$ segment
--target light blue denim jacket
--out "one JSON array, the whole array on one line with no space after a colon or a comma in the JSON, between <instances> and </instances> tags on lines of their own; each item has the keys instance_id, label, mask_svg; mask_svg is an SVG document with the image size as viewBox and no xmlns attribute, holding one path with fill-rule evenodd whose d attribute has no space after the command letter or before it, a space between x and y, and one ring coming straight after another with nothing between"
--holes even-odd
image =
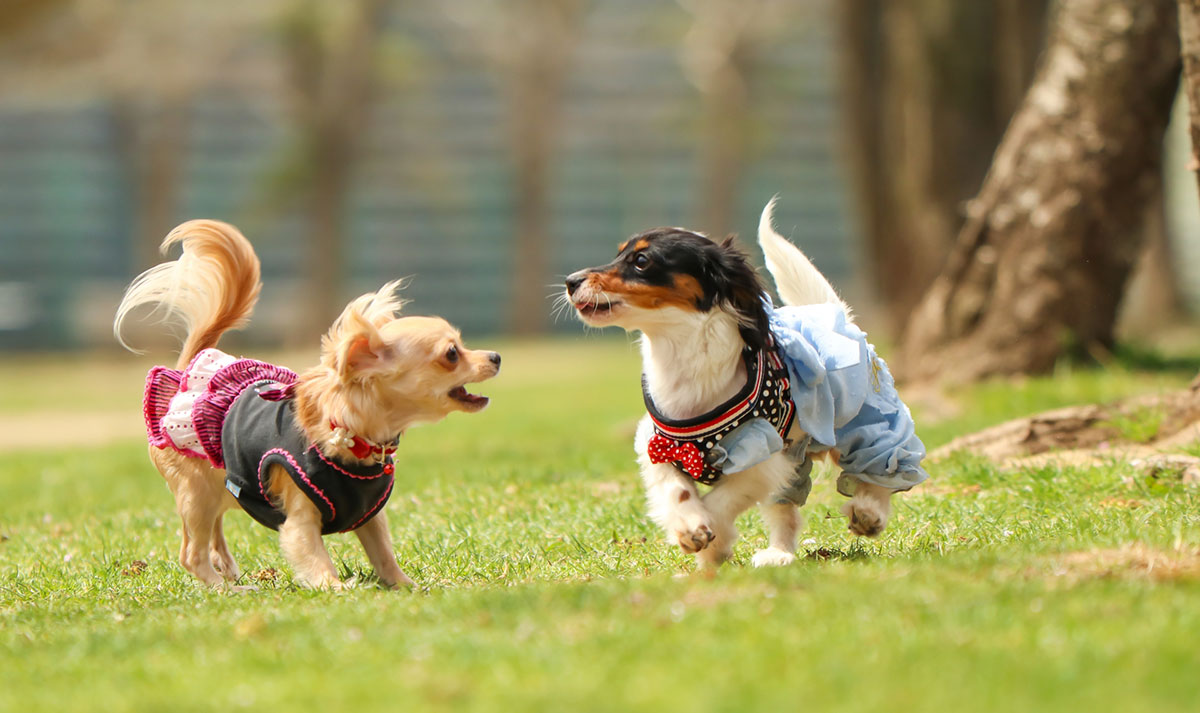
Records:
<instances>
[{"instance_id":1,"label":"light blue denim jacket","mask_svg":"<svg viewBox=\"0 0 1200 713\"><path fill-rule=\"evenodd\" d=\"M842 307L833 304L775 307L765 299L772 332L791 377L791 393L796 409L796 424L809 435L808 453L837 448L843 473L838 480L838 492L850 496L860 480L896 490L907 490L929 478L920 464L926 449L917 435L909 409L900 399L887 366L866 340L866 334L847 319ZM734 472L756 465L784 446L768 424L761 428L751 422L725 438L723 471Z\"/></svg>"}]
</instances>

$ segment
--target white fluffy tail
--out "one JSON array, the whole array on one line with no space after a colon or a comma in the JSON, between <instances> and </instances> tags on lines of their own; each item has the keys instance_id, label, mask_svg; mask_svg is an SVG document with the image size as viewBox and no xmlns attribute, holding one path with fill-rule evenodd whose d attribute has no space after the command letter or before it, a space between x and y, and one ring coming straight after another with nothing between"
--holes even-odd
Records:
<instances>
[{"instance_id":1,"label":"white fluffy tail","mask_svg":"<svg viewBox=\"0 0 1200 713\"><path fill-rule=\"evenodd\" d=\"M154 305L165 310L164 320L176 318L186 327L186 336L177 367L184 368L199 351L215 346L223 332L246 325L261 288L259 261L247 239L232 225L214 220L191 220L180 225L170 232L161 245L164 254L172 244L181 243L184 251L177 260L166 262L149 269L136 278L127 289L114 318L114 334L121 345L135 352L124 340L121 333L124 321L135 308L142 305Z\"/></svg>"},{"instance_id":2,"label":"white fluffy tail","mask_svg":"<svg viewBox=\"0 0 1200 713\"><path fill-rule=\"evenodd\" d=\"M796 246L777 233L773 227L773 210L778 197L771 199L764 209L760 221L758 237L767 268L773 278L780 297L785 305L800 305L830 303L841 305L849 318L851 311L828 281Z\"/></svg>"}]
</instances>

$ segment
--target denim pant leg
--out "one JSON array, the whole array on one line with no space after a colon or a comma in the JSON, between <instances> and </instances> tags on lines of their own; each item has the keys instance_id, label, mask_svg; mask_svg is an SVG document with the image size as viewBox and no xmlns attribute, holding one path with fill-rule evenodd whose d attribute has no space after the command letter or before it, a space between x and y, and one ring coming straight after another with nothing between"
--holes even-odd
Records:
<instances>
[{"instance_id":1,"label":"denim pant leg","mask_svg":"<svg viewBox=\"0 0 1200 713\"><path fill-rule=\"evenodd\" d=\"M807 438L802 441L786 449L785 453L789 458L798 459L792 476L787 486L777 493L774 499L775 504L792 504L798 507L805 504L812 488L811 472L814 462L808 457L807 450L811 440Z\"/></svg>"}]
</instances>

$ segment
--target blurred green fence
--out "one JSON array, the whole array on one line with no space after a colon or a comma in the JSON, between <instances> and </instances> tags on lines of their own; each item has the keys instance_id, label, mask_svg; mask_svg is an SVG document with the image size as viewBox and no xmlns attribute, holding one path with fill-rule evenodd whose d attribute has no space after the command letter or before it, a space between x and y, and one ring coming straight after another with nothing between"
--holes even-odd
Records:
<instances>
[{"instance_id":1,"label":"blurred green fence","mask_svg":"<svg viewBox=\"0 0 1200 713\"><path fill-rule=\"evenodd\" d=\"M394 17L404 63L373 115L346 222L347 296L410 275L411 312L441 313L469 333L502 331L511 285L514 194L505 102L496 76L469 55L465 42L432 3L402 4ZM116 100L100 88L78 96L12 100L0 96L0 348L53 348L111 344L107 326L121 288L145 263L146 248L136 245L140 201ZM589 10L570 73L550 201L553 240L546 292L568 271L608 260L618 242L632 232L663 224L697 225L700 172L697 147L697 93L682 71L677 41L688 20L675 3L607 0ZM853 255L842 184L836 164L834 52L829 0L820 0L793 26L779 29L757 61L748 87L753 108L750 154L737 196L738 229L751 240L761 206L776 192L783 196L778 223L835 279L847 277ZM256 322L262 339L284 339L296 291L302 291L298 213L274 200L293 144L281 89L275 86L268 53L258 53L188 101L176 219L214 216L240 225L263 258L266 287Z\"/></svg>"}]
</instances>

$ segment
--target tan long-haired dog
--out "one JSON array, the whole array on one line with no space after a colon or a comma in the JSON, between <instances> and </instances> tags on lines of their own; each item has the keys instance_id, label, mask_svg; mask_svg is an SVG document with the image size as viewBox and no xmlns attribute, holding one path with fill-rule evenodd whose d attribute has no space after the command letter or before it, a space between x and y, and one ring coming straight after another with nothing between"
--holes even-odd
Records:
<instances>
[{"instance_id":1,"label":"tan long-haired dog","mask_svg":"<svg viewBox=\"0 0 1200 713\"><path fill-rule=\"evenodd\" d=\"M161 249L182 244L182 256L146 271L130 285L117 311L113 329L121 342L121 326L135 307L153 304L185 324L187 335L175 369L155 367L147 377L144 405L151 459L171 488L182 523L181 565L208 586L239 579L239 571L223 537L223 512L239 506L260 523L278 530L284 554L303 584L321 588L342 586L321 535L353 530L379 578L388 587L413 584L396 562L383 508L392 490L394 471L391 455L400 436L412 425L437 421L454 411L478 412L489 399L466 392L465 385L495 377L501 363L499 353L464 349L459 333L442 318L399 316L398 281L351 301L323 338L320 363L299 376L284 367L231 356L214 349L224 331L246 325L261 288L259 262L248 240L232 224L197 219L180 225L165 238Z\"/></svg>"}]
</instances>

